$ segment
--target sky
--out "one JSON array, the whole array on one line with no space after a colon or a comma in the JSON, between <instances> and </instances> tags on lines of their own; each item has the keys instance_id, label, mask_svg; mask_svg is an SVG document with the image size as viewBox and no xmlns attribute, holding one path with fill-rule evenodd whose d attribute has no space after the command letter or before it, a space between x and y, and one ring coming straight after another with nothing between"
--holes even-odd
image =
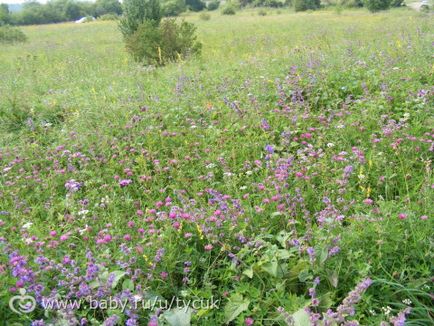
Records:
<instances>
[{"instance_id":1,"label":"sky","mask_svg":"<svg viewBox=\"0 0 434 326\"><path fill-rule=\"evenodd\" d=\"M15 4L19 3L23 3L27 1L24 0L0 0L0 3ZM43 3L47 2L45 1L47 0L38 0L38 2Z\"/></svg>"}]
</instances>

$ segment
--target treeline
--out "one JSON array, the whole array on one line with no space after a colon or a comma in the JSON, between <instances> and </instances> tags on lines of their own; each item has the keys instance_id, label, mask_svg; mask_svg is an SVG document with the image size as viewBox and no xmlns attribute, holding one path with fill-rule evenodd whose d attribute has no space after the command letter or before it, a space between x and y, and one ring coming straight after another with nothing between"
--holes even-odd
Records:
<instances>
[{"instance_id":1,"label":"treeline","mask_svg":"<svg viewBox=\"0 0 434 326\"><path fill-rule=\"evenodd\" d=\"M0 5L0 25L26 25L55 23L76 20L86 16L99 17L109 16L113 17L122 15L122 4L117 0L96 0L96 2L89 2L73 0L52 0L44 4L37 2L26 2L23 6L23 10L13 13L10 12L7 5L3 4ZM314 10L326 6L353 7L365 7L372 11L382 10L403 5L403 0L323 0L322 2L319 0L230 0L225 2L224 9L230 9L234 12L239 9L247 7L293 7L295 11ZM206 2L201 0L164 0L159 2L161 7L161 14L166 17L177 16L186 11L217 10L220 6L220 0L207 0ZM145 3L151 0L142 0Z\"/></svg>"},{"instance_id":2,"label":"treeline","mask_svg":"<svg viewBox=\"0 0 434 326\"><path fill-rule=\"evenodd\" d=\"M53 0L44 4L34 1L24 3L22 11L12 13L6 4L0 4L0 25L4 24L17 25L24 25L43 24L63 22L76 20L86 16L100 17L104 15L122 15L122 4L117 0L98 0L95 2L87 2L71 0Z\"/></svg>"}]
</instances>

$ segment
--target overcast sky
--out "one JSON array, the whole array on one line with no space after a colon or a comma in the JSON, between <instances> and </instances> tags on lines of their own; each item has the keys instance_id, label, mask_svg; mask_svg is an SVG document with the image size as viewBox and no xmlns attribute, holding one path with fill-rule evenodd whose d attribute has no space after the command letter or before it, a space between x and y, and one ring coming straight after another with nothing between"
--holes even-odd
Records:
<instances>
[{"instance_id":1,"label":"overcast sky","mask_svg":"<svg viewBox=\"0 0 434 326\"><path fill-rule=\"evenodd\" d=\"M0 3L14 4L19 3L23 3L27 1L24 0L0 0ZM44 3L47 1L45 0L38 0L38 2Z\"/></svg>"}]
</instances>

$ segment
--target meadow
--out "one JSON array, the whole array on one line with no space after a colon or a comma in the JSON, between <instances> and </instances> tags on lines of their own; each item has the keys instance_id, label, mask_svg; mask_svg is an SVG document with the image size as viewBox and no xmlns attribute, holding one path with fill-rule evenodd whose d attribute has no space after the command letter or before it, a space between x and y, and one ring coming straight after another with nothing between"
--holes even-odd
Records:
<instances>
[{"instance_id":1,"label":"meadow","mask_svg":"<svg viewBox=\"0 0 434 326\"><path fill-rule=\"evenodd\" d=\"M246 10L229 17L214 11L206 22L196 14L185 15L185 19L196 24L203 49L201 57L157 68L137 64L126 52L116 22L70 23L23 27L28 43L0 47L0 317L5 325L300 325L430 325L434 323L432 274L434 181L432 170L434 129L433 44L434 21L430 15L403 8L375 14L362 10L326 10L296 14L287 10L268 10L266 16L259 16L256 10ZM143 307L136 302L172 302L171 298L217 302L214 306L170 305ZM22 298L21 315L11 310L10 299L25 293L35 299L36 307L24 312L32 300ZM89 307L89 298L128 303L126 308ZM81 300L81 306L46 306L56 300Z\"/></svg>"}]
</instances>

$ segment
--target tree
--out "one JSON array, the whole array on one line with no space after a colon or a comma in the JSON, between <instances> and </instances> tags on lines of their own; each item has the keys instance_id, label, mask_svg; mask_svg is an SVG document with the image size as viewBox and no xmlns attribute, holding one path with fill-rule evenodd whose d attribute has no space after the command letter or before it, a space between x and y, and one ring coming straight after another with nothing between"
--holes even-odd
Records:
<instances>
[{"instance_id":1,"label":"tree","mask_svg":"<svg viewBox=\"0 0 434 326\"><path fill-rule=\"evenodd\" d=\"M206 6L205 3L200 0L186 0L185 2L188 8L192 11L199 11L203 10Z\"/></svg>"},{"instance_id":2,"label":"tree","mask_svg":"<svg viewBox=\"0 0 434 326\"><path fill-rule=\"evenodd\" d=\"M64 15L66 19L70 21L79 19L80 18L84 15L83 14L81 7L77 2L73 1L67 1L64 8Z\"/></svg>"},{"instance_id":3,"label":"tree","mask_svg":"<svg viewBox=\"0 0 434 326\"><path fill-rule=\"evenodd\" d=\"M320 6L320 0L294 0L294 7L295 11L302 11L318 9Z\"/></svg>"},{"instance_id":4,"label":"tree","mask_svg":"<svg viewBox=\"0 0 434 326\"><path fill-rule=\"evenodd\" d=\"M120 21L119 27L124 37L125 38L133 34L137 30L140 25L146 21L149 21L156 26L160 23L162 16L159 0L124 0L123 5L123 17Z\"/></svg>"},{"instance_id":5,"label":"tree","mask_svg":"<svg viewBox=\"0 0 434 326\"><path fill-rule=\"evenodd\" d=\"M95 11L97 16L101 16L107 14L112 14L121 15L122 13L122 6L118 0L97 0L95 4Z\"/></svg>"},{"instance_id":6,"label":"tree","mask_svg":"<svg viewBox=\"0 0 434 326\"><path fill-rule=\"evenodd\" d=\"M390 8L391 1L389 0L364 0L365 8L366 6L368 10L372 12L380 11L381 10L385 10Z\"/></svg>"},{"instance_id":7,"label":"tree","mask_svg":"<svg viewBox=\"0 0 434 326\"><path fill-rule=\"evenodd\" d=\"M176 16L177 16L183 12L186 11L187 8L184 0L171 0L163 3L162 8L162 14L167 17Z\"/></svg>"},{"instance_id":8,"label":"tree","mask_svg":"<svg viewBox=\"0 0 434 326\"><path fill-rule=\"evenodd\" d=\"M0 25L10 24L11 19L8 5L6 4L0 4Z\"/></svg>"}]
</instances>

